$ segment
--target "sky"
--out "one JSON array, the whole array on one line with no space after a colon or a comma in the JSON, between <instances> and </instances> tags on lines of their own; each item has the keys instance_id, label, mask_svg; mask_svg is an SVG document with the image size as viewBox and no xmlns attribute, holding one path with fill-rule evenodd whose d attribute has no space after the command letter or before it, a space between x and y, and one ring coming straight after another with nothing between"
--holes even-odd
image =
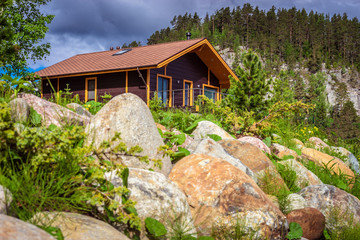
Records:
<instances>
[{"instance_id":1,"label":"sky","mask_svg":"<svg viewBox=\"0 0 360 240\"><path fill-rule=\"evenodd\" d=\"M158 30L171 26L170 22L175 15L197 12L200 17L204 17L207 13L212 14L218 9L225 7L230 7L243 6L243 4L248 2L253 6L259 6L260 9L269 10L273 4L277 8L290 8L295 6L298 10L304 8L308 11L312 10L315 12L332 14L337 13L343 14L345 11L349 18L357 17L360 20L360 0L255 0L251 1L233 0L52 0L47 6L43 7L43 12L56 16L49 26L49 30L44 41L51 43L50 55L44 60L39 61L35 63L29 63L29 68L38 70L54 64L77 54L107 50L111 47L121 46L125 43L129 43L133 41L140 41L142 45L146 45L147 41L151 34Z\"/></svg>"}]
</instances>

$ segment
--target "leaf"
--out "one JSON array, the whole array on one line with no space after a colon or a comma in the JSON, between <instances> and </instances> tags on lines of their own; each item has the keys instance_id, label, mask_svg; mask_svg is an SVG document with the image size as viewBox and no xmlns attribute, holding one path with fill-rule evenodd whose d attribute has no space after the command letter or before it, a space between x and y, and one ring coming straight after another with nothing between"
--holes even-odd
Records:
<instances>
[{"instance_id":1,"label":"leaf","mask_svg":"<svg viewBox=\"0 0 360 240\"><path fill-rule=\"evenodd\" d=\"M108 192L114 189L114 185L109 181L105 180L105 181L104 183L100 185L100 190L103 192Z\"/></svg>"},{"instance_id":2,"label":"leaf","mask_svg":"<svg viewBox=\"0 0 360 240\"><path fill-rule=\"evenodd\" d=\"M152 236L157 237L163 236L167 234L167 231L165 227L162 223L157 220L153 218L147 217L145 220L145 226L147 230Z\"/></svg>"},{"instance_id":3,"label":"leaf","mask_svg":"<svg viewBox=\"0 0 360 240\"><path fill-rule=\"evenodd\" d=\"M208 136L212 139L217 142L218 141L222 140L222 139L219 135L213 134L209 134L206 136Z\"/></svg>"},{"instance_id":4,"label":"leaf","mask_svg":"<svg viewBox=\"0 0 360 240\"><path fill-rule=\"evenodd\" d=\"M42 118L40 114L38 114L31 106L30 110L30 114L29 118L31 125L35 126L36 127L40 126L42 121Z\"/></svg>"},{"instance_id":5,"label":"leaf","mask_svg":"<svg viewBox=\"0 0 360 240\"><path fill-rule=\"evenodd\" d=\"M180 133L182 134L175 135L173 136L174 140L173 143L177 144L175 145L180 145L184 143L186 141L186 137L184 133Z\"/></svg>"},{"instance_id":6,"label":"leaf","mask_svg":"<svg viewBox=\"0 0 360 240\"><path fill-rule=\"evenodd\" d=\"M286 236L289 240L296 239L300 239L302 237L303 233L303 231L301 227L298 223L294 222L291 222L289 225L290 231Z\"/></svg>"},{"instance_id":7,"label":"leaf","mask_svg":"<svg viewBox=\"0 0 360 240\"><path fill-rule=\"evenodd\" d=\"M204 121L206 119L198 119L200 120L196 120L194 123L184 130L185 133L191 133L197 126L200 121Z\"/></svg>"},{"instance_id":8,"label":"leaf","mask_svg":"<svg viewBox=\"0 0 360 240\"><path fill-rule=\"evenodd\" d=\"M326 228L325 230L324 228L323 235L326 240L330 240L331 238Z\"/></svg>"},{"instance_id":9,"label":"leaf","mask_svg":"<svg viewBox=\"0 0 360 240\"><path fill-rule=\"evenodd\" d=\"M131 214L132 213L137 216L138 214L136 208L132 207L125 207L124 209L126 213Z\"/></svg>"},{"instance_id":10,"label":"leaf","mask_svg":"<svg viewBox=\"0 0 360 240\"><path fill-rule=\"evenodd\" d=\"M209 236L202 236L197 239L199 240L214 240L214 238Z\"/></svg>"},{"instance_id":11,"label":"leaf","mask_svg":"<svg viewBox=\"0 0 360 240\"><path fill-rule=\"evenodd\" d=\"M171 160L176 161L186 156L190 155L190 151L184 148L180 147L178 147L178 152L176 152L172 155L173 159Z\"/></svg>"},{"instance_id":12,"label":"leaf","mask_svg":"<svg viewBox=\"0 0 360 240\"><path fill-rule=\"evenodd\" d=\"M271 138L269 137L265 137L267 138L263 139L263 141L269 148L271 145Z\"/></svg>"},{"instance_id":13,"label":"leaf","mask_svg":"<svg viewBox=\"0 0 360 240\"><path fill-rule=\"evenodd\" d=\"M121 177L123 181L123 185L127 188L128 188L128 180L129 172L129 168L126 167L122 172L121 175Z\"/></svg>"}]
</instances>

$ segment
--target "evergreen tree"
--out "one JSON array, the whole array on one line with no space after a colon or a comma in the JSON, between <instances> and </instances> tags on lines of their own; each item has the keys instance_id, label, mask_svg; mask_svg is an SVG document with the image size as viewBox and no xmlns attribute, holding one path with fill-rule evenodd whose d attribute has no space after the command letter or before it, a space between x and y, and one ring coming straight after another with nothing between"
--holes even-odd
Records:
<instances>
[{"instance_id":1,"label":"evergreen tree","mask_svg":"<svg viewBox=\"0 0 360 240\"><path fill-rule=\"evenodd\" d=\"M266 79L266 75L263 69L258 55L251 50L250 50L244 54L242 58L242 62L243 68L240 64L235 70L238 77L239 81L235 80L232 76L230 79L231 84L228 93L230 94L227 100L230 106L236 111L246 110L247 111L253 111L259 114L259 113L267 108L269 102L265 99L265 95L269 92L269 83Z\"/></svg>"}]
</instances>

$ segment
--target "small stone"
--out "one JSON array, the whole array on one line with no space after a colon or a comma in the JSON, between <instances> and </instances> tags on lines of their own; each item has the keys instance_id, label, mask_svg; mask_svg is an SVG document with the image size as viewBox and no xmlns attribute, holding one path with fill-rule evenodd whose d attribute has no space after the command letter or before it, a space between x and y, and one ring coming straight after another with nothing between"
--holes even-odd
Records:
<instances>
[{"instance_id":1,"label":"small stone","mask_svg":"<svg viewBox=\"0 0 360 240\"><path fill-rule=\"evenodd\" d=\"M265 152L266 153L271 154L270 148L261 140L255 137L247 136L237 139L239 140L237 141L245 142L249 143L257 147L261 150Z\"/></svg>"},{"instance_id":2,"label":"small stone","mask_svg":"<svg viewBox=\"0 0 360 240\"><path fill-rule=\"evenodd\" d=\"M288 213L295 210L299 209L303 209L303 208L307 207L307 203L305 199L300 195L295 193L288 195L285 200L285 205L283 211L283 212Z\"/></svg>"},{"instance_id":3,"label":"small stone","mask_svg":"<svg viewBox=\"0 0 360 240\"><path fill-rule=\"evenodd\" d=\"M314 147L320 149L325 148L330 148L330 146L324 142L324 141L317 137L311 137L308 141L316 146Z\"/></svg>"},{"instance_id":4,"label":"small stone","mask_svg":"<svg viewBox=\"0 0 360 240\"><path fill-rule=\"evenodd\" d=\"M216 124L209 121L203 121L199 122L196 128L192 133L193 135L195 140L200 139L206 138L209 134L215 134L219 136L223 139L234 139L232 136Z\"/></svg>"},{"instance_id":5,"label":"small stone","mask_svg":"<svg viewBox=\"0 0 360 240\"><path fill-rule=\"evenodd\" d=\"M322 237L325 226L325 218L323 214L318 210L315 208L305 208L301 209L295 210L286 215L287 219L289 223L294 222L298 223L301 227L303 231L303 237L304 237L310 240L314 240L319 239Z\"/></svg>"}]
</instances>

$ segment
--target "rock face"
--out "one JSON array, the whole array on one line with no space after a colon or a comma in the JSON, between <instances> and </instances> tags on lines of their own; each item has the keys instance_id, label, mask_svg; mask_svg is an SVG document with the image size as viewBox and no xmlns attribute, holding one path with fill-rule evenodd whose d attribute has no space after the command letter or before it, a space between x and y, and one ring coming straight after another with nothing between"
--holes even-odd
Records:
<instances>
[{"instance_id":1,"label":"rock face","mask_svg":"<svg viewBox=\"0 0 360 240\"><path fill-rule=\"evenodd\" d=\"M295 151L288 148L286 148L286 147L276 143L274 143L273 142L272 147L274 150L276 155L280 158L282 158L288 155L290 155L294 157L294 159L297 159L299 157L297 153Z\"/></svg>"},{"instance_id":2,"label":"rock face","mask_svg":"<svg viewBox=\"0 0 360 240\"><path fill-rule=\"evenodd\" d=\"M65 124L75 125L79 125L83 126L89 123L90 118L80 115L68 109L54 103L49 102L34 95L25 93L20 93L17 97L26 101L36 112L42 116L43 124L46 126L53 124L57 126L62 126Z\"/></svg>"},{"instance_id":3,"label":"rock face","mask_svg":"<svg viewBox=\"0 0 360 240\"><path fill-rule=\"evenodd\" d=\"M295 171L297 176L296 183L297 186L302 189L303 188L309 185L315 185L322 184L322 182L315 174L310 171L300 163L298 162L294 159L289 159L284 161L280 161L279 164L281 164Z\"/></svg>"},{"instance_id":4,"label":"rock face","mask_svg":"<svg viewBox=\"0 0 360 240\"><path fill-rule=\"evenodd\" d=\"M301 190L299 193L306 201L308 207L316 208L325 216L326 220L326 228L332 229L343 226L349 225L353 219L353 224L360 223L360 200L348 193L331 185L324 184L318 185L309 186Z\"/></svg>"},{"instance_id":5,"label":"rock face","mask_svg":"<svg viewBox=\"0 0 360 240\"><path fill-rule=\"evenodd\" d=\"M136 207L138 214L143 220L147 217L152 217L162 222L167 226L169 222L177 217L191 229L190 233L195 233L195 229L189 206L186 197L176 184L167 179L163 174L142 169L130 168L130 173L128 179L128 187L131 191L130 195L130 199L137 202ZM122 179L112 173L108 173L107 178L113 183L115 187L122 186Z\"/></svg>"},{"instance_id":6,"label":"rock face","mask_svg":"<svg viewBox=\"0 0 360 240\"><path fill-rule=\"evenodd\" d=\"M226 152L232 156L238 159L251 170L252 170L258 180L258 184L261 188L263 186L263 182L265 178L269 178L268 182L273 184L274 189L279 189L286 186L282 178L269 158L257 147L249 143L245 143L237 140L221 140L219 142Z\"/></svg>"},{"instance_id":7,"label":"rock face","mask_svg":"<svg viewBox=\"0 0 360 240\"><path fill-rule=\"evenodd\" d=\"M9 240L25 240L23 239L30 240L54 240L56 239L43 230L33 225L15 218L6 215L0 214L0 239Z\"/></svg>"},{"instance_id":8,"label":"rock face","mask_svg":"<svg viewBox=\"0 0 360 240\"><path fill-rule=\"evenodd\" d=\"M303 237L304 237L310 240L314 240L319 239L322 237L325 226L325 218L323 214L318 210L314 208L305 208L301 209L295 210L285 216L287 217L289 223L294 222L298 223L301 227L303 231Z\"/></svg>"},{"instance_id":9,"label":"rock face","mask_svg":"<svg viewBox=\"0 0 360 240\"><path fill-rule=\"evenodd\" d=\"M192 134L193 134L195 140L200 139L206 138L208 135L209 134L215 134L219 136L223 139L234 139L231 135L217 125L209 121L203 121L199 122L196 128L193 132Z\"/></svg>"},{"instance_id":10,"label":"rock face","mask_svg":"<svg viewBox=\"0 0 360 240\"><path fill-rule=\"evenodd\" d=\"M19 98L16 98L9 102L9 105L11 109L11 117L12 121L17 122L27 122L29 118L30 114L30 107L28 103L23 99Z\"/></svg>"},{"instance_id":11,"label":"rock face","mask_svg":"<svg viewBox=\"0 0 360 240\"><path fill-rule=\"evenodd\" d=\"M285 202L286 200L286 204L283 212L288 213L295 210L299 209L303 209L303 208L307 207L307 204L305 199L300 195L298 194L294 193L287 196Z\"/></svg>"},{"instance_id":12,"label":"rock face","mask_svg":"<svg viewBox=\"0 0 360 240\"><path fill-rule=\"evenodd\" d=\"M317 137L311 137L309 140L310 143L314 144L316 148L320 149L325 148L329 148L331 147L319 138Z\"/></svg>"},{"instance_id":13,"label":"rock face","mask_svg":"<svg viewBox=\"0 0 360 240\"><path fill-rule=\"evenodd\" d=\"M0 185L0 214L6 214L7 212L7 210L12 200L12 196L9 190L6 188Z\"/></svg>"},{"instance_id":14,"label":"rock face","mask_svg":"<svg viewBox=\"0 0 360 240\"><path fill-rule=\"evenodd\" d=\"M49 224L53 227L59 227L66 240L96 240L100 239L117 240L126 240L130 239L110 225L104 222L94 218L76 213L64 212L44 212L36 215L33 219L45 226Z\"/></svg>"},{"instance_id":15,"label":"rock face","mask_svg":"<svg viewBox=\"0 0 360 240\"><path fill-rule=\"evenodd\" d=\"M287 224L285 217L277 207L270 201L266 195L249 176L229 163L223 160L202 154L192 154L180 160L173 168L169 176L184 192L186 196L195 220L195 224L200 232L204 234L209 234L212 228L225 228L234 224L238 220L244 222L246 230L256 230L256 237L263 238L267 237L271 239L280 239L282 233L285 233Z\"/></svg>"},{"instance_id":16,"label":"rock face","mask_svg":"<svg viewBox=\"0 0 360 240\"><path fill-rule=\"evenodd\" d=\"M310 148L304 148L302 151L302 156L306 157L305 158L314 162L320 166L327 165L329 167L333 165L333 171L338 174L341 172L342 173L347 175L352 178L354 177L354 173L352 171L345 163L338 159L329 155Z\"/></svg>"},{"instance_id":17,"label":"rock face","mask_svg":"<svg viewBox=\"0 0 360 240\"><path fill-rule=\"evenodd\" d=\"M122 157L121 161L128 166L131 167L147 169L152 168L166 175L170 172L171 168L170 157L163 157L161 153L157 153L157 149L164 144L156 126L150 111L142 99L135 95L130 93L119 95L112 99L92 118L86 129L88 135L87 142L88 144L93 143L94 147L99 147L102 142L110 140L119 131L122 140L128 148L138 145L144 150L139 154L154 159L162 159L162 169L155 168L152 164L148 164L141 162L136 157Z\"/></svg>"},{"instance_id":18,"label":"rock face","mask_svg":"<svg viewBox=\"0 0 360 240\"><path fill-rule=\"evenodd\" d=\"M92 117L92 114L86 109L81 105L76 103L71 103L66 106L69 108L74 109L77 114L90 118Z\"/></svg>"},{"instance_id":19,"label":"rock face","mask_svg":"<svg viewBox=\"0 0 360 240\"><path fill-rule=\"evenodd\" d=\"M246 142L251 144L257 147L261 150L265 152L266 153L271 154L270 148L262 141L260 139L253 137L249 136L245 136L238 139L238 140L242 142Z\"/></svg>"},{"instance_id":20,"label":"rock face","mask_svg":"<svg viewBox=\"0 0 360 240\"><path fill-rule=\"evenodd\" d=\"M220 144L209 138L206 138L201 140L195 141L189 146L189 149L192 154L205 154L214 157L222 159L228 162L241 170L251 177L256 182L257 182L257 178L256 178L254 173L238 159L226 153L222 146Z\"/></svg>"}]
</instances>

